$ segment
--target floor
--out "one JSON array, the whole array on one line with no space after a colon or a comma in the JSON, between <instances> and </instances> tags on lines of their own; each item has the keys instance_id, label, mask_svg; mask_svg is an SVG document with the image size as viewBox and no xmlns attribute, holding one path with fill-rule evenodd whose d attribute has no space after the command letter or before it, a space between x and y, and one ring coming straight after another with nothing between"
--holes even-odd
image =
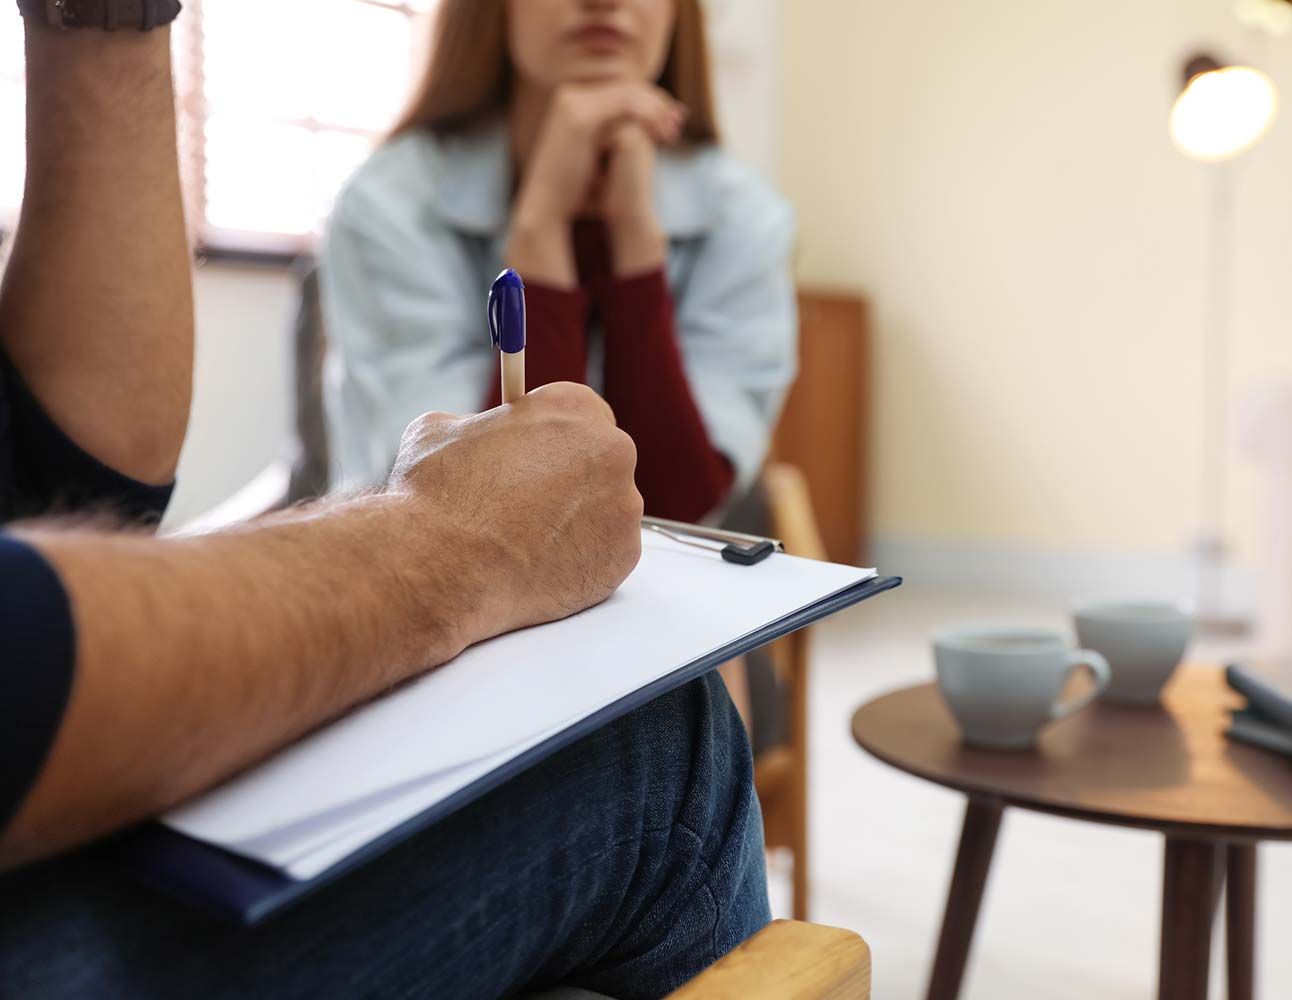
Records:
<instances>
[{"instance_id":1,"label":"floor","mask_svg":"<svg viewBox=\"0 0 1292 1000\"><path fill-rule=\"evenodd\" d=\"M891 688L931 679L933 667L926 638L941 625L974 621L1067 626L1064 608L1056 602L924 590L909 586L818 626L814 641L811 802L813 921L856 929L871 943L874 959L874 995L883 1000L922 998L964 805L960 796L899 773L861 754L849 736L849 719L855 706ZM1155 996L1162 849L1157 835L1011 811L1003 825L963 994L965 1000L1011 1000L1017 998L1128 1000ZM1258 982L1262 998L1292 997L1292 852L1292 844L1260 848ZM773 910L787 916L788 884L784 859L772 858ZM1223 997L1219 933L1213 958L1212 997ZM1203 646L1193 655L1223 657L1227 649Z\"/></svg>"}]
</instances>

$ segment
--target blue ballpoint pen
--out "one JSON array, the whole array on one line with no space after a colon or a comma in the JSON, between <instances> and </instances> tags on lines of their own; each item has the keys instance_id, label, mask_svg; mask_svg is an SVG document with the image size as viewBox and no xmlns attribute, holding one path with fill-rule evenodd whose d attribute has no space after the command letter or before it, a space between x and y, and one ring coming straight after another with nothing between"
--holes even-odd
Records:
<instances>
[{"instance_id":1,"label":"blue ballpoint pen","mask_svg":"<svg viewBox=\"0 0 1292 1000\"><path fill-rule=\"evenodd\" d=\"M500 351L502 383L501 399L504 404L514 402L525 395L525 375L526 317L524 286L522 279L513 269L507 269L500 274L491 287L487 305L488 320L493 345Z\"/></svg>"}]
</instances>

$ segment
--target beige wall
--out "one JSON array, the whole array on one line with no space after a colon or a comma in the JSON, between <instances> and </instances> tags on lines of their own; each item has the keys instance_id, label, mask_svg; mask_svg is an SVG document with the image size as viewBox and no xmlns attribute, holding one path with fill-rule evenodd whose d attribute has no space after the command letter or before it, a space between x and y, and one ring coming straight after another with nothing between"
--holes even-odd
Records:
<instances>
[{"instance_id":1,"label":"beige wall","mask_svg":"<svg viewBox=\"0 0 1292 1000\"><path fill-rule=\"evenodd\" d=\"M1292 375L1292 39L1265 39L1234 24L1227 0L1096 0L1078 5L1051 0L926 0L908 5L862 0L786 0L783 6L785 95L781 180L801 215L800 271L804 282L862 290L877 307L875 530L880 537L1045 549L1120 552L1177 550L1190 541L1200 518L1201 349L1210 169L1183 160L1170 144L1164 126L1180 62L1201 41L1272 71L1289 106L1265 143L1237 165L1236 385L1240 396L1261 378ZM1250 547L1251 475L1237 462L1229 522Z\"/></svg>"}]
</instances>

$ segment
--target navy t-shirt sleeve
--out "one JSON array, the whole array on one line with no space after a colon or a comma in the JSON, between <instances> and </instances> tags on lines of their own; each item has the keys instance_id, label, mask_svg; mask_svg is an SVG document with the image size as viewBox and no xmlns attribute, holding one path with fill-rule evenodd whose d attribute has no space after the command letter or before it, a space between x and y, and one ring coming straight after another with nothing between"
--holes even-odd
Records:
<instances>
[{"instance_id":1,"label":"navy t-shirt sleeve","mask_svg":"<svg viewBox=\"0 0 1292 1000\"><path fill-rule=\"evenodd\" d=\"M45 413L6 358L0 355L0 830L13 817L37 777L57 733L72 685L75 663L74 622L67 593L53 568L35 549L3 532L3 523L16 518L92 510L106 512L136 523L156 523L163 513L173 489L140 483L106 466L72 442Z\"/></svg>"},{"instance_id":2,"label":"navy t-shirt sleeve","mask_svg":"<svg viewBox=\"0 0 1292 1000\"><path fill-rule=\"evenodd\" d=\"M68 597L56 573L36 550L0 531L0 831L12 818L39 772L56 735L71 690L75 655L74 627Z\"/></svg>"},{"instance_id":3,"label":"navy t-shirt sleeve","mask_svg":"<svg viewBox=\"0 0 1292 1000\"><path fill-rule=\"evenodd\" d=\"M108 513L134 523L155 524L164 512L174 487L143 484L114 470L77 446L42 409L9 361L0 354L0 523L18 518L91 511Z\"/></svg>"}]
</instances>

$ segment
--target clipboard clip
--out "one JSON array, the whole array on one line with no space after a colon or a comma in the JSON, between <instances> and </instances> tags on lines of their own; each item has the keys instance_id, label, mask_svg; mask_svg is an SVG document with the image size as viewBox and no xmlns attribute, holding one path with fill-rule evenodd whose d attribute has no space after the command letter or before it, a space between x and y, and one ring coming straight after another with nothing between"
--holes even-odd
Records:
<instances>
[{"instance_id":1,"label":"clipboard clip","mask_svg":"<svg viewBox=\"0 0 1292 1000\"><path fill-rule=\"evenodd\" d=\"M642 527L678 543L712 552L718 552L724 561L735 564L748 566L758 564L776 552L784 552L784 546L780 540L652 517L643 517Z\"/></svg>"}]
</instances>

